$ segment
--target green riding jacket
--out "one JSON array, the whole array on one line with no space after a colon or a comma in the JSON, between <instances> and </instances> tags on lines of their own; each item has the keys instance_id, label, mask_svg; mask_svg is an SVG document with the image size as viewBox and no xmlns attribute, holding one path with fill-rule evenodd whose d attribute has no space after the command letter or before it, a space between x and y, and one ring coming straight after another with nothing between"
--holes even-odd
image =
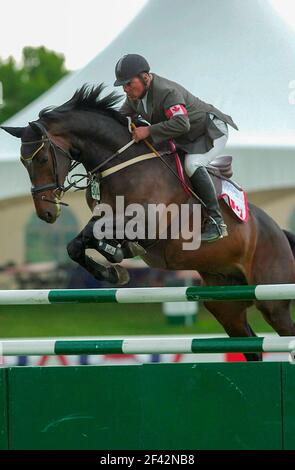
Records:
<instances>
[{"instance_id":1,"label":"green riding jacket","mask_svg":"<svg viewBox=\"0 0 295 470\"><path fill-rule=\"evenodd\" d=\"M214 123L208 114L212 114L237 130L239 129L230 116L223 113L212 105L208 104L196 97L182 86L175 82L162 77L152 72L153 79L148 90L147 101L147 111L146 113L141 100L131 100L127 97L120 110L121 113L127 116L140 115L150 123L150 134L152 139L155 144L160 143L172 137L177 147L189 153L205 153L213 147L213 141L224 134L214 125ZM181 104L185 107L187 114L176 113L175 115L170 112L170 119L166 113L172 106Z\"/></svg>"}]
</instances>

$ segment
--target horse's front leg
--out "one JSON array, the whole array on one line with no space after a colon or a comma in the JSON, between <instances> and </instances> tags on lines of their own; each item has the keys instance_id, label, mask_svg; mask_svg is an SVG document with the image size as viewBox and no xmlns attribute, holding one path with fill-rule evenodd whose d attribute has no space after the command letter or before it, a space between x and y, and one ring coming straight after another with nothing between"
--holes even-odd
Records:
<instances>
[{"instance_id":1,"label":"horse's front leg","mask_svg":"<svg viewBox=\"0 0 295 470\"><path fill-rule=\"evenodd\" d=\"M109 240L105 238L96 238L94 228L97 218L92 217L88 223L84 228L81 233L82 237L82 242L85 248L91 248L96 250L104 256L109 262L114 263L119 263L125 258L124 253L121 244L115 240Z\"/></svg>"},{"instance_id":2,"label":"horse's front leg","mask_svg":"<svg viewBox=\"0 0 295 470\"><path fill-rule=\"evenodd\" d=\"M106 259L112 263L118 263L125 259L133 258L138 256L142 257L146 255L146 251L137 241L123 240L107 240L102 237L95 238L93 231L95 222L101 217L100 204L98 204L96 200L92 198L91 187L89 186L86 191L86 200L90 209L94 215L83 231L85 230L84 234L87 238L87 243L95 245L92 247L100 252ZM113 233L115 233L115 226L113 226ZM116 250L113 250L115 246ZM120 259L121 255L123 259ZM126 218L124 223L126 223Z\"/></svg>"},{"instance_id":3,"label":"horse's front leg","mask_svg":"<svg viewBox=\"0 0 295 470\"><path fill-rule=\"evenodd\" d=\"M86 226L79 234L79 235L72 240L68 243L67 248L68 254L70 258L84 268L99 281L106 281L116 285L124 285L129 282L129 276L128 271L124 268L118 265L110 266L105 266L98 263L92 258L86 255L86 249L89 248L87 241L88 241L88 231L89 227ZM84 231L86 227L86 236L84 239ZM94 248L99 252L98 247Z\"/></svg>"},{"instance_id":4,"label":"horse's front leg","mask_svg":"<svg viewBox=\"0 0 295 470\"><path fill-rule=\"evenodd\" d=\"M92 218L83 230L83 239L88 248L93 248L100 252L106 259L112 263L120 263L124 259L133 258L137 256L144 256L146 253L146 251L137 241L109 239L104 238L102 234L97 232L95 229L95 224L98 219L97 217L92 217ZM114 225L112 233L117 233Z\"/></svg>"}]
</instances>

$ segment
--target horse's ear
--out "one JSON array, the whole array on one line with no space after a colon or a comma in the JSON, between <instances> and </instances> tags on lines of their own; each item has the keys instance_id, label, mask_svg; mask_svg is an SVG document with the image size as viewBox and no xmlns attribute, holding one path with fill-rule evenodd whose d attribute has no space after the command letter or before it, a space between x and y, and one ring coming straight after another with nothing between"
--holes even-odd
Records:
<instances>
[{"instance_id":1,"label":"horse's ear","mask_svg":"<svg viewBox=\"0 0 295 470\"><path fill-rule=\"evenodd\" d=\"M20 138L22 137L25 127L16 127L0 126L1 130L2 129L11 135L15 137Z\"/></svg>"},{"instance_id":2,"label":"horse's ear","mask_svg":"<svg viewBox=\"0 0 295 470\"><path fill-rule=\"evenodd\" d=\"M33 122L29 122L30 127L41 137L44 135L42 134L47 132L46 131L42 125L35 121L31 121Z\"/></svg>"}]
</instances>

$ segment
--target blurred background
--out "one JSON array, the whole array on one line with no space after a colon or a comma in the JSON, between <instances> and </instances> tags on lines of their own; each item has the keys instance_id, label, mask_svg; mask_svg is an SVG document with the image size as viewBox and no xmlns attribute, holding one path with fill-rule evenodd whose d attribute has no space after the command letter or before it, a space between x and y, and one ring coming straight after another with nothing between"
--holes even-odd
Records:
<instances>
[{"instance_id":1,"label":"blurred background","mask_svg":"<svg viewBox=\"0 0 295 470\"><path fill-rule=\"evenodd\" d=\"M42 107L64 103L84 83L97 84L103 82L107 85L106 94L112 90L115 63L125 53L138 53L146 56L151 65L151 71L182 84L194 94L232 116L241 131L231 131L226 151L234 157L234 177L247 191L248 199L261 207L283 227L295 232L295 6L293 0L192 0L181 2L174 0L112 0L107 3L101 0L51 0L50 9L43 10L37 0L28 0L24 3L13 0L1 7L0 48L0 124L22 126L35 119ZM83 227L91 217L83 191L68 193L65 200L70 206L62 209L62 214L55 225L47 225L35 216L27 173L19 161L19 141L0 130L0 289L61 288L88 288L104 286L68 259L66 245ZM169 305L114 306L102 305L45 306L15 307L0 307L1 337L107 334L216 333L224 331L200 305L190 312L174 312L170 305L170 316L179 317L179 321L167 320ZM200 280L196 272L167 272L149 269L139 258L124 264L130 269L131 279L129 287L199 284ZM250 314L251 324L256 331L269 331L269 327L253 309Z\"/></svg>"}]
</instances>

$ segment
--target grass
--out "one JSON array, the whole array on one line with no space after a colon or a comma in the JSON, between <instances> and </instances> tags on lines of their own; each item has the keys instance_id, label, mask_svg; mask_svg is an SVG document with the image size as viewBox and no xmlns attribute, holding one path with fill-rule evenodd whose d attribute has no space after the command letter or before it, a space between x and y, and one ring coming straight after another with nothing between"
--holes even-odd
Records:
<instances>
[{"instance_id":1,"label":"grass","mask_svg":"<svg viewBox=\"0 0 295 470\"><path fill-rule=\"evenodd\" d=\"M169 325L161 309L161 304L133 304L129 305L123 304L118 305L110 304L60 304L58 305L14 306L0 306L0 338L21 337L73 336L118 335L177 334L199 334L224 333L223 329L211 314L201 306L196 323L190 327ZM249 312L249 321L255 333L273 331L254 307Z\"/></svg>"}]
</instances>

